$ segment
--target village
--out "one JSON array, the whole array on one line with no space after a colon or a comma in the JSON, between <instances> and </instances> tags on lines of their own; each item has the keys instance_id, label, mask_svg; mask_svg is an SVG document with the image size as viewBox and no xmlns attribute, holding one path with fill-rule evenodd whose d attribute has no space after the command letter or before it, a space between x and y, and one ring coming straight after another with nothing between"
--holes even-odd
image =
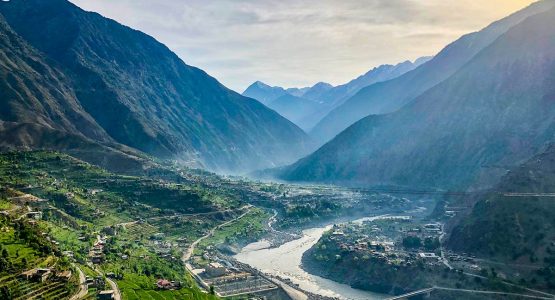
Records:
<instances>
[{"instance_id":1,"label":"village","mask_svg":"<svg viewBox=\"0 0 555 300\"><path fill-rule=\"evenodd\" d=\"M16 171L6 170L9 174L17 174L26 180L17 183L6 198L8 210L3 213L41 229L39 234L58 251L68 266L31 264L22 271L31 281L38 276L49 282L63 282L63 276L69 276L75 293L85 299L121 299L123 294L130 299L141 299L145 294L172 295L178 297L198 292L224 297L255 295L261 297L278 296L285 299L284 284L295 290L294 285L265 274L228 256L230 252L265 236L272 238L275 245L298 237L298 233L291 228L328 220L353 212L363 215L386 206L405 207L409 201L402 198L377 197L350 190L339 190L333 187L312 187L245 181L239 178L220 179L210 176L188 175L174 183L163 179L137 178L110 174L83 163L65 159L50 153L37 153L24 167L29 169ZM205 199L196 197L189 184L211 189L210 196ZM225 191L226 199L214 191ZM185 260L183 254L191 251L191 256ZM32 159L45 162L36 165ZM249 198L249 204L240 200Z\"/></svg>"},{"instance_id":2,"label":"village","mask_svg":"<svg viewBox=\"0 0 555 300\"><path fill-rule=\"evenodd\" d=\"M443 234L441 223L423 223L410 216L384 216L372 220L353 223L347 223L336 225L322 237L336 244L342 252L353 252L362 256L367 256L382 260L387 264L407 266L422 264L430 266L443 266L442 254L440 240Z\"/></svg>"}]
</instances>

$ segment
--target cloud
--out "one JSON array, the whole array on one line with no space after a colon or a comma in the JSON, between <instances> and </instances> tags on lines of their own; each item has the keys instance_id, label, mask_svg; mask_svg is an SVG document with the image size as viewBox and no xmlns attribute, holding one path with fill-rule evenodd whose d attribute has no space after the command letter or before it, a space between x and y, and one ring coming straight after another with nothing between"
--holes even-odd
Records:
<instances>
[{"instance_id":1,"label":"cloud","mask_svg":"<svg viewBox=\"0 0 555 300\"><path fill-rule=\"evenodd\" d=\"M98 12L124 24L148 33L167 45L189 64L203 69L231 88L241 91L254 80L261 80L273 84L287 86L304 86L323 80L338 85L366 72L371 67L385 63L393 63L436 53L444 46L463 34L481 29L493 21L529 4L532 0L293 0L157 0L70 0L84 9Z\"/></svg>"}]
</instances>

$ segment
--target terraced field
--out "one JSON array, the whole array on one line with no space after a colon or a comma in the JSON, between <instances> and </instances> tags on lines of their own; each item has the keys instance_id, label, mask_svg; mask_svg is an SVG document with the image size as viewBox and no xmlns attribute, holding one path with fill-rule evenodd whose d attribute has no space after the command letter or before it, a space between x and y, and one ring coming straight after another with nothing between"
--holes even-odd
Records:
<instances>
[{"instance_id":1,"label":"terraced field","mask_svg":"<svg viewBox=\"0 0 555 300\"><path fill-rule=\"evenodd\" d=\"M60 282L49 282L45 283L33 282L28 281L17 278L16 275L11 275L0 279L0 287L7 287L9 290L13 300L49 299L64 299L69 298L69 292L64 283Z\"/></svg>"},{"instance_id":2,"label":"terraced field","mask_svg":"<svg viewBox=\"0 0 555 300\"><path fill-rule=\"evenodd\" d=\"M121 280L117 282L118 285L122 291L122 298L125 300L143 300L188 299L207 299L208 295L197 289L164 290L159 290L154 287L152 280L145 276L128 275L125 280Z\"/></svg>"}]
</instances>

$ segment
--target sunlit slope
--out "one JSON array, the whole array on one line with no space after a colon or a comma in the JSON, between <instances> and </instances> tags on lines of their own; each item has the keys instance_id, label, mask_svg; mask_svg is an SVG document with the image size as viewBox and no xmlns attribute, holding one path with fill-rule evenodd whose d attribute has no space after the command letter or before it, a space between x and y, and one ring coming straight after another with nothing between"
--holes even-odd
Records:
<instances>
[{"instance_id":1,"label":"sunlit slope","mask_svg":"<svg viewBox=\"0 0 555 300\"><path fill-rule=\"evenodd\" d=\"M552 27L555 14L553 10L531 17L514 27L481 52L452 77L431 89L397 112L386 115L368 117L356 123L313 154L282 171L282 178L290 180L330 182L361 185L386 184L451 188L467 186L478 181L483 184L495 182L507 166L513 166L541 151L545 144L553 140L555 132L555 109L552 103L555 99L555 31Z\"/></svg>"},{"instance_id":2,"label":"sunlit slope","mask_svg":"<svg viewBox=\"0 0 555 300\"><path fill-rule=\"evenodd\" d=\"M540 1L510 16L492 24L479 32L466 35L446 47L430 61L415 70L389 81L371 85L363 89L343 104L332 111L316 125L310 134L314 139L325 143L333 138L342 131L359 120L372 114L381 114L393 112L409 103L429 89L440 83L451 76L470 61L475 55L487 47L510 28L530 16L547 10L555 6L555 1Z\"/></svg>"}]
</instances>

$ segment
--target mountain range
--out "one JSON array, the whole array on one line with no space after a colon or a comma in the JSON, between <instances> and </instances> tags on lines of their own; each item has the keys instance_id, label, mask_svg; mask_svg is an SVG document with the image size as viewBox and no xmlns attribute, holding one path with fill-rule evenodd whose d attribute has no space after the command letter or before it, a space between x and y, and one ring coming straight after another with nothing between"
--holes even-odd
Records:
<instances>
[{"instance_id":1,"label":"mountain range","mask_svg":"<svg viewBox=\"0 0 555 300\"><path fill-rule=\"evenodd\" d=\"M106 150L172 159L217 171L236 173L291 162L307 152L310 140L300 128L258 102L231 91L203 71L187 65L165 46L149 36L94 13L86 12L65 0L16 0L0 3L2 46L2 77L0 81L3 102L0 106L1 136L11 137L2 141L2 148L33 148L66 149L70 140L74 143L89 143ZM55 132L58 139L44 137Z\"/></svg>"},{"instance_id":2,"label":"mountain range","mask_svg":"<svg viewBox=\"0 0 555 300\"><path fill-rule=\"evenodd\" d=\"M546 10L553 6L553 1L540 1L508 17L498 21L478 32L468 34L447 46L432 59L416 69L392 80L373 84L366 87L327 114L310 132L311 137L320 143L328 142L338 134L359 120L369 115L391 113L406 105L425 92L450 77L469 62L473 57L489 45L510 28L524 20L529 16Z\"/></svg>"},{"instance_id":3,"label":"mountain range","mask_svg":"<svg viewBox=\"0 0 555 300\"><path fill-rule=\"evenodd\" d=\"M326 83L320 82L311 87L299 88L290 88L286 89L278 86L273 87L258 81L249 86L243 93L243 95L258 100L299 126L308 132L328 113L336 107L354 95L360 90L365 87L375 83L389 80L397 77L418 67L431 59L431 57L421 57L413 62L407 61L394 65L382 65L373 69L345 84L334 87Z\"/></svg>"},{"instance_id":4,"label":"mountain range","mask_svg":"<svg viewBox=\"0 0 555 300\"><path fill-rule=\"evenodd\" d=\"M494 183L504 174L506 166L515 166L540 152L553 140L555 132L555 113L552 103L555 99L555 31L548 29L555 18L554 1L542 1L492 25L481 32L467 36L449 46L431 61L397 79L365 88L356 97L405 81L406 87L402 93L400 87L396 92L405 95L413 93L417 86L405 80L410 77L417 82L425 78L436 78L447 76L443 71L452 69L480 48L473 56L449 77L406 103L407 97L381 99L381 108L403 107L389 114L371 115L357 122L311 155L279 171L282 179L298 181L311 181L365 186L380 185L413 186L448 189L469 187L478 182L485 187ZM458 64L437 62L447 58L454 51L459 54L452 59ZM440 66L441 76L422 72ZM422 74L418 79L414 74Z\"/></svg>"}]
</instances>

